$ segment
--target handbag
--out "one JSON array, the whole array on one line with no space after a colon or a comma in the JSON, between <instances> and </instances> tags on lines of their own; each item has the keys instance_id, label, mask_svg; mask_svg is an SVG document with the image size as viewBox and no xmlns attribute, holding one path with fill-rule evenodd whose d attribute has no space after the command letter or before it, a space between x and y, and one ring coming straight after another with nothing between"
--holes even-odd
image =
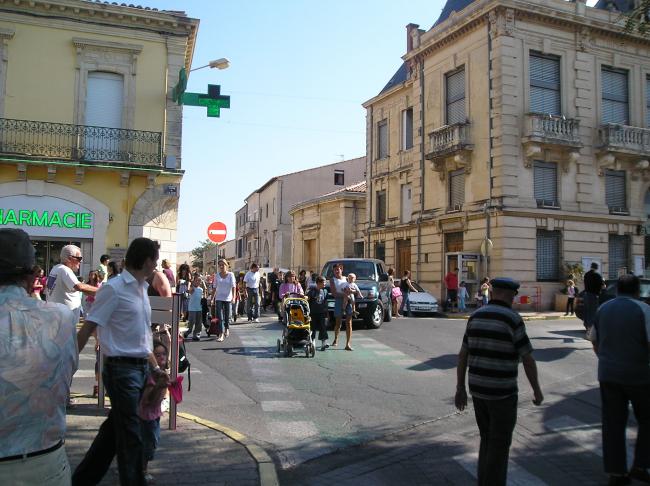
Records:
<instances>
[{"instance_id":1,"label":"handbag","mask_svg":"<svg viewBox=\"0 0 650 486\"><path fill-rule=\"evenodd\" d=\"M391 290L391 297L392 299L396 299L402 296L402 293L399 287L393 287Z\"/></svg>"}]
</instances>

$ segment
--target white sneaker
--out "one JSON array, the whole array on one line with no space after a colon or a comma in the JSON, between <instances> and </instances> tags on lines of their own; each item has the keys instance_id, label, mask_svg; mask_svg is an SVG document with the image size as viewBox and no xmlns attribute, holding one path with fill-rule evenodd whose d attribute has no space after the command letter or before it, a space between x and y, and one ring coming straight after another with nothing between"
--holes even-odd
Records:
<instances>
[{"instance_id":1,"label":"white sneaker","mask_svg":"<svg viewBox=\"0 0 650 486\"><path fill-rule=\"evenodd\" d=\"M259 318L255 318L254 321L255 323L259 323L260 322Z\"/></svg>"},{"instance_id":2,"label":"white sneaker","mask_svg":"<svg viewBox=\"0 0 650 486\"><path fill-rule=\"evenodd\" d=\"M220 335L217 339L218 342L223 342L224 340L224 336L222 335Z\"/></svg>"}]
</instances>

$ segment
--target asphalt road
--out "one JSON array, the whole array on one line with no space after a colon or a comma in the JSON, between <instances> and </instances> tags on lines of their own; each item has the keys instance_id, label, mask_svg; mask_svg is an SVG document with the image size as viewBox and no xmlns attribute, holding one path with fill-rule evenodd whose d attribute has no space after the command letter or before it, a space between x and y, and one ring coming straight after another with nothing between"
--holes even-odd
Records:
<instances>
[{"instance_id":1,"label":"asphalt road","mask_svg":"<svg viewBox=\"0 0 650 486\"><path fill-rule=\"evenodd\" d=\"M289 359L276 353L276 341L282 331L272 316L264 316L260 324L246 323L231 326L231 336L221 343L205 338L200 342L188 342L187 347L192 365L192 391L186 394L181 410L231 427L252 438L274 456L282 469L293 468L307 461L421 425L435 423L453 427L457 416L453 403L456 356L461 342L465 321L430 317L397 319L376 330L356 329L353 336L354 352L331 348L308 359L301 354ZM596 361L590 345L584 340L581 323L576 320L544 321L529 321L527 328L535 349L542 385L547 392L594 383ZM521 371L520 375L521 403L530 403L530 389Z\"/></svg>"}]
</instances>

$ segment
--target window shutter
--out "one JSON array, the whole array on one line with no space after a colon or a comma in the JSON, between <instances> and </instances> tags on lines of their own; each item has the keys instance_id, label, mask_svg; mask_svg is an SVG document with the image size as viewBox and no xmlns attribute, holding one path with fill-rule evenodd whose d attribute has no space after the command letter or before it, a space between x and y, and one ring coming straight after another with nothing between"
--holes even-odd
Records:
<instances>
[{"instance_id":1,"label":"window shutter","mask_svg":"<svg viewBox=\"0 0 650 486\"><path fill-rule=\"evenodd\" d=\"M622 235L609 235L609 265L608 270L610 279L614 279L618 278L618 271L623 268L627 268L629 261L628 255L629 241L628 236Z\"/></svg>"},{"instance_id":2,"label":"window shutter","mask_svg":"<svg viewBox=\"0 0 650 486\"><path fill-rule=\"evenodd\" d=\"M649 75L646 79L645 93L646 97L646 127L650 129L650 77Z\"/></svg>"},{"instance_id":3,"label":"window shutter","mask_svg":"<svg viewBox=\"0 0 650 486\"><path fill-rule=\"evenodd\" d=\"M536 261L537 271L537 280L555 280L559 279L560 249L560 232L555 231L537 230L537 257Z\"/></svg>"},{"instance_id":4,"label":"window shutter","mask_svg":"<svg viewBox=\"0 0 650 486\"><path fill-rule=\"evenodd\" d=\"M446 81L447 103L447 125L451 125L466 122L465 97L465 73L464 68L454 73L447 75Z\"/></svg>"},{"instance_id":5,"label":"window shutter","mask_svg":"<svg viewBox=\"0 0 650 486\"><path fill-rule=\"evenodd\" d=\"M388 121L384 120L378 123L378 158L380 159L384 158L388 156L388 141L387 122Z\"/></svg>"},{"instance_id":6,"label":"window shutter","mask_svg":"<svg viewBox=\"0 0 650 486\"><path fill-rule=\"evenodd\" d=\"M464 204L465 198L465 172L463 168L449 173L450 208L455 209Z\"/></svg>"},{"instance_id":7,"label":"window shutter","mask_svg":"<svg viewBox=\"0 0 650 486\"><path fill-rule=\"evenodd\" d=\"M602 95L602 123L628 124L628 115L629 111L628 104L628 80L627 71L616 70L603 67L601 71Z\"/></svg>"},{"instance_id":8,"label":"window shutter","mask_svg":"<svg viewBox=\"0 0 650 486\"><path fill-rule=\"evenodd\" d=\"M613 170L607 170L605 174L606 192L606 203L610 210L617 210L626 211L626 192L625 187L626 183L625 176L625 171Z\"/></svg>"},{"instance_id":9,"label":"window shutter","mask_svg":"<svg viewBox=\"0 0 650 486\"><path fill-rule=\"evenodd\" d=\"M554 163L550 163L539 161L534 161L534 196L538 203L538 205L550 205L555 206L558 204L557 189L557 165Z\"/></svg>"},{"instance_id":10,"label":"window shutter","mask_svg":"<svg viewBox=\"0 0 650 486\"><path fill-rule=\"evenodd\" d=\"M531 54L529 58L530 80L530 111L536 113L544 113L558 116L561 115L560 84L560 60L556 57L551 57L535 54Z\"/></svg>"},{"instance_id":11,"label":"window shutter","mask_svg":"<svg viewBox=\"0 0 650 486\"><path fill-rule=\"evenodd\" d=\"M402 134L403 138L402 147L403 150L407 150L413 147L413 108L408 108L402 112L403 114L403 121Z\"/></svg>"}]
</instances>

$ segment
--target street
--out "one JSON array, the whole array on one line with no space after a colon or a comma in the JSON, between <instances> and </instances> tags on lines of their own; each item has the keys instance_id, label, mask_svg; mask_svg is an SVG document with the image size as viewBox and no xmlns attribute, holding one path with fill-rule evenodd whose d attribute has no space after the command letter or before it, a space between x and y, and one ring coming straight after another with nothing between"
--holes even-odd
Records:
<instances>
[{"instance_id":1,"label":"street","mask_svg":"<svg viewBox=\"0 0 650 486\"><path fill-rule=\"evenodd\" d=\"M266 314L259 324L245 322L231 326L231 335L223 344L207 338L186 344L192 367L192 386L179 410L225 425L250 437L275 458L282 484L314 483L315 474L323 484L364 481L370 484L397 484L399 478L409 477L426 482L442 478L453 485L470 482L474 474L479 439L471 408L460 415L453 406L456 358L466 321L430 317L397 319L376 330L354 329L352 353L340 347L317 352L315 358L306 358L302 352L290 359L275 352L280 328L274 316ZM538 484L557 484L567 474L584 483L596 483L603 478L600 456L600 405L596 377L596 361L590 345L584 338L580 320L536 320L527 322L527 329L533 344L546 400L541 408L532 406L529 386L521 369L519 417L512 449L510 476ZM90 379L75 379L74 391L87 391Z\"/></svg>"}]
</instances>

